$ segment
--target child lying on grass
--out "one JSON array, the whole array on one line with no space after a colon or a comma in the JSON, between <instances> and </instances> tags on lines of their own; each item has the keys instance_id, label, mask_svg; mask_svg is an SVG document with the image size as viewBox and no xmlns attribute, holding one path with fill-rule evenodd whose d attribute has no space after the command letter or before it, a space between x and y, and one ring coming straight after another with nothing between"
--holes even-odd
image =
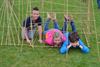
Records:
<instances>
[{"instance_id":1,"label":"child lying on grass","mask_svg":"<svg viewBox=\"0 0 100 67\"><path fill-rule=\"evenodd\" d=\"M67 27L68 22L68 20L70 24L72 29L72 32L67 32L66 35L66 40L63 44L60 49L60 53L63 54L68 53L68 52L71 47L76 48L80 48L83 53L88 53L89 52L89 48L83 43L78 34L76 30L75 23L74 25L74 21L70 16L66 16L66 20L65 27L66 25L65 32Z\"/></svg>"}]
</instances>

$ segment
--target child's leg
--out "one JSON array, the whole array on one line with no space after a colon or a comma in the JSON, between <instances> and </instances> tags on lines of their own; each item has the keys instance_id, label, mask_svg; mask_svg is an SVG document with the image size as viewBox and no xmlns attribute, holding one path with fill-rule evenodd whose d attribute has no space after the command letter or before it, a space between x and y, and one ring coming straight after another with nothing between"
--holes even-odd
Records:
<instances>
[{"instance_id":1,"label":"child's leg","mask_svg":"<svg viewBox=\"0 0 100 67\"><path fill-rule=\"evenodd\" d=\"M66 47L69 45L68 41L69 31L68 33L64 33L64 34L66 38L66 40L62 45L60 49L60 53L63 54L67 53L69 49Z\"/></svg>"},{"instance_id":2,"label":"child's leg","mask_svg":"<svg viewBox=\"0 0 100 67\"><path fill-rule=\"evenodd\" d=\"M59 29L59 26L57 21L55 20L53 20L54 24L54 28L57 29Z\"/></svg>"},{"instance_id":3,"label":"child's leg","mask_svg":"<svg viewBox=\"0 0 100 67\"><path fill-rule=\"evenodd\" d=\"M50 19L47 19L44 25L44 34L48 29L49 31L48 25L49 27Z\"/></svg>"},{"instance_id":4,"label":"child's leg","mask_svg":"<svg viewBox=\"0 0 100 67\"><path fill-rule=\"evenodd\" d=\"M72 22L71 20L70 24L73 32L76 32L76 28L73 20Z\"/></svg>"},{"instance_id":5,"label":"child's leg","mask_svg":"<svg viewBox=\"0 0 100 67\"><path fill-rule=\"evenodd\" d=\"M81 52L88 53L89 52L89 48L80 40L79 39L79 44L84 48L80 49L83 51Z\"/></svg>"},{"instance_id":6,"label":"child's leg","mask_svg":"<svg viewBox=\"0 0 100 67\"><path fill-rule=\"evenodd\" d=\"M34 30L29 30L28 32L28 36L30 40L31 38L31 41L34 37L34 33L35 35L36 28L32 29Z\"/></svg>"},{"instance_id":7,"label":"child's leg","mask_svg":"<svg viewBox=\"0 0 100 67\"><path fill-rule=\"evenodd\" d=\"M65 33L66 33L67 29L68 20L67 22L65 19L65 21L62 28L62 32Z\"/></svg>"}]
</instances>

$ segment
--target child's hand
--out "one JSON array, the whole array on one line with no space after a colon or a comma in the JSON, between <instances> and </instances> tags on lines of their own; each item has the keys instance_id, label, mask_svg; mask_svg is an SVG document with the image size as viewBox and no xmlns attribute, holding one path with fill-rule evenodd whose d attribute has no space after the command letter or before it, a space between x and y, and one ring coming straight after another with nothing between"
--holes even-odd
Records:
<instances>
[{"instance_id":1,"label":"child's hand","mask_svg":"<svg viewBox=\"0 0 100 67\"><path fill-rule=\"evenodd\" d=\"M74 47L79 46L78 42L74 42L76 43L70 43L72 47L73 46Z\"/></svg>"},{"instance_id":2,"label":"child's hand","mask_svg":"<svg viewBox=\"0 0 100 67\"><path fill-rule=\"evenodd\" d=\"M41 43L43 43L43 40L37 40Z\"/></svg>"},{"instance_id":3,"label":"child's hand","mask_svg":"<svg viewBox=\"0 0 100 67\"><path fill-rule=\"evenodd\" d=\"M83 49L83 46L79 45L80 48Z\"/></svg>"},{"instance_id":4,"label":"child's hand","mask_svg":"<svg viewBox=\"0 0 100 67\"><path fill-rule=\"evenodd\" d=\"M31 44L30 43L32 42L28 39L27 38L27 43Z\"/></svg>"}]
</instances>

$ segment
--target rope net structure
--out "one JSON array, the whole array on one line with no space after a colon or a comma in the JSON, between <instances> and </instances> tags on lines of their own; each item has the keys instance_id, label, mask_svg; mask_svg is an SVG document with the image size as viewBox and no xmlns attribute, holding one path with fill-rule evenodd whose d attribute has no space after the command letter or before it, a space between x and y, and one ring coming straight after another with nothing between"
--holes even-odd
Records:
<instances>
[{"instance_id":1,"label":"rope net structure","mask_svg":"<svg viewBox=\"0 0 100 67\"><path fill-rule=\"evenodd\" d=\"M27 45L28 44L24 42L21 38L21 26L24 19L31 15L31 11L33 7L38 7L40 11L40 13L42 17L43 23L42 21L43 25L45 21L47 16L46 15L47 12L55 12L57 16L58 24L59 22L60 27L62 27L64 20L64 15L65 13L69 15L72 15L74 17L76 28L77 26L77 31L78 31L81 38L88 46L88 47L92 48L94 44L97 51L98 57L100 57L100 32L97 32L95 16L93 0L76 0L78 1L74 0L0 0L1 1L0 4L0 14L1 12L0 17L0 45L21 45L21 47L25 45ZM50 46L42 45L36 41L38 41L38 36L36 33L35 36L33 40L34 49L36 47L40 48L41 47L48 47ZM70 32L70 25L68 25L68 29ZM50 27L53 27L51 22Z\"/></svg>"}]
</instances>

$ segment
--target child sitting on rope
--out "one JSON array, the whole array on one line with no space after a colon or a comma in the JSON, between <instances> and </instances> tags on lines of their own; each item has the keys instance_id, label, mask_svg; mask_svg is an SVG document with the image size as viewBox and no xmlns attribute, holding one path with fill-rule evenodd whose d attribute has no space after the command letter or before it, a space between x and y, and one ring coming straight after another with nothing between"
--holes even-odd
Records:
<instances>
[{"instance_id":1,"label":"child sitting on rope","mask_svg":"<svg viewBox=\"0 0 100 67\"><path fill-rule=\"evenodd\" d=\"M22 25L22 39L23 39L27 41L27 43L31 44L31 40L33 39L35 31L36 31L36 27L38 27L39 37L39 41L41 44L42 40L42 20L39 13L39 9L36 7L34 8L33 8L32 12L32 16L29 17L25 20L24 21Z\"/></svg>"},{"instance_id":2,"label":"child sitting on rope","mask_svg":"<svg viewBox=\"0 0 100 67\"><path fill-rule=\"evenodd\" d=\"M62 44L66 39L65 35L67 34L63 34L62 31L59 30L59 26L57 20L56 19L56 15L55 13L53 17L51 17L51 16L48 12L47 14L47 19L44 25L44 28L45 40L43 40L43 43L50 45L48 46L56 47L60 47ZM48 26L50 22L50 20L53 20L54 28L53 29L49 29ZM52 13L52 15L53 15L53 14Z\"/></svg>"},{"instance_id":3,"label":"child sitting on rope","mask_svg":"<svg viewBox=\"0 0 100 67\"><path fill-rule=\"evenodd\" d=\"M73 19L69 16L65 16L66 18L66 22L64 24L66 28L62 28L65 30L63 31L66 31L68 22L69 21L72 28L72 32L67 32L66 39L66 40L63 44L60 49L60 53L63 54L68 53L68 52L71 47L78 48L76 47L80 48L83 53L88 53L89 52L89 48L86 46L85 45L80 38L76 30L76 27L75 27Z\"/></svg>"}]
</instances>

